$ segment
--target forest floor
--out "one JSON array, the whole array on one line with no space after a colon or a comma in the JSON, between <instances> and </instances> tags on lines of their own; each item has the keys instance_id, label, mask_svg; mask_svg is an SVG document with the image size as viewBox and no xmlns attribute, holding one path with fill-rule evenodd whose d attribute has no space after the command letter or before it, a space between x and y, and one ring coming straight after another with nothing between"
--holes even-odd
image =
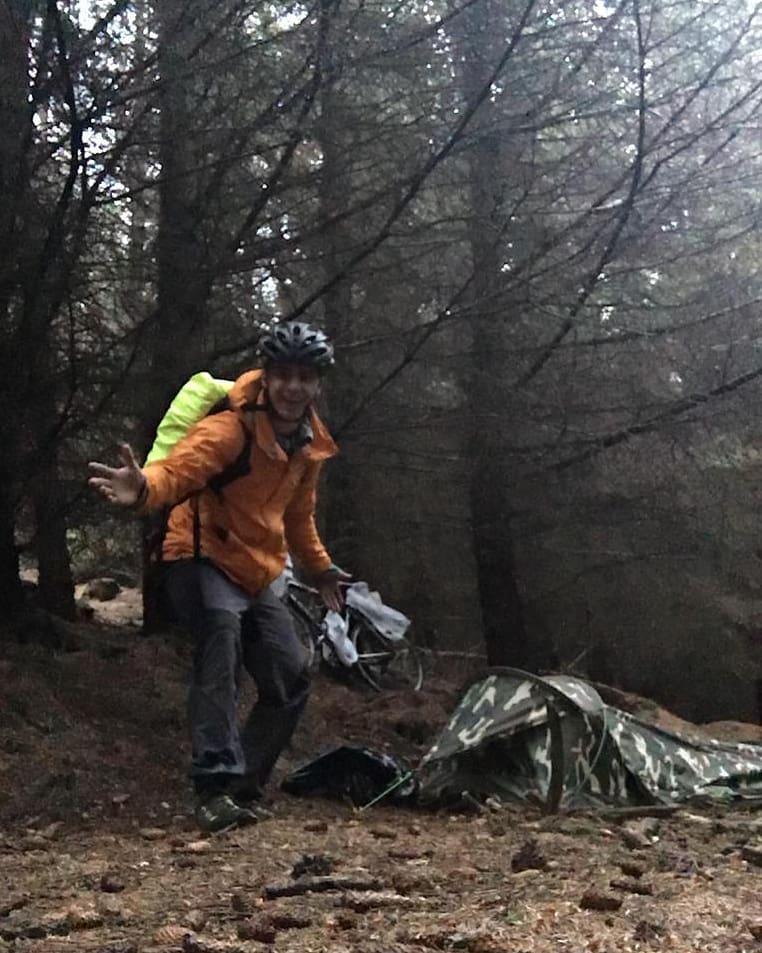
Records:
<instances>
[{"instance_id":1,"label":"forest floor","mask_svg":"<svg viewBox=\"0 0 762 953\"><path fill-rule=\"evenodd\" d=\"M186 772L187 748L184 703L189 657L188 644L179 634L144 637L134 623L134 596L100 606L94 621L78 625L68 652L0 638L0 951L18 953L116 953L249 951L388 953L426 950L489 953L615 953L656 950L749 953L762 950L762 821L759 811L684 808L667 817L616 818L602 814L543 815L533 806L506 806L465 815L378 806L362 811L337 801L291 798L271 788L273 817L251 828L203 837L194 826ZM318 677L305 718L279 768L278 778L318 753L340 743L364 744L415 764L442 728L459 694L462 672L456 681L440 673L419 692L373 693ZM622 700L669 729L687 724L649 701L622 695ZM708 727L709 736L762 740L760 727L727 723Z\"/></svg>"}]
</instances>

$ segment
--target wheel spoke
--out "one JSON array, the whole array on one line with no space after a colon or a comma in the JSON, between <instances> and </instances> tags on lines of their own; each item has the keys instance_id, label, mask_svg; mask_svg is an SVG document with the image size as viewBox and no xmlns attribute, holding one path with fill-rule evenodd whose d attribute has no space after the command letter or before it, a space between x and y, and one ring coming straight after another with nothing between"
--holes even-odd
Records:
<instances>
[{"instance_id":1,"label":"wheel spoke","mask_svg":"<svg viewBox=\"0 0 762 953\"><path fill-rule=\"evenodd\" d=\"M423 672L419 654L410 643L405 640L389 641L361 620L356 620L350 629L350 636L358 652L357 671L376 690L404 686L417 690L422 686Z\"/></svg>"}]
</instances>

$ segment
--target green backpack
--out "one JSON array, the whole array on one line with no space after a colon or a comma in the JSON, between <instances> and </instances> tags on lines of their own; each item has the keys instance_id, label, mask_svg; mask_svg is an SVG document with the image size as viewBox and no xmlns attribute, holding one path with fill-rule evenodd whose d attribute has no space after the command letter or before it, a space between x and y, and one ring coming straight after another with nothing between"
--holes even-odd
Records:
<instances>
[{"instance_id":1,"label":"green backpack","mask_svg":"<svg viewBox=\"0 0 762 953\"><path fill-rule=\"evenodd\" d=\"M209 372L203 371L195 374L181 387L158 425L155 439L145 461L145 466L165 459L179 440L183 438L196 423L204 417L231 409L228 397L233 381L214 378ZM170 620L171 614L161 598L162 550L171 507L167 506L144 517L142 535L144 607L153 602L153 617L147 628L155 627L159 622ZM244 434L244 444L239 456L219 473L209 479L207 486L219 493L226 485L248 473L252 438L251 431L240 421ZM193 534L195 558L200 558L200 521L197 504L194 508ZM194 503L197 495L191 498Z\"/></svg>"},{"instance_id":2,"label":"green backpack","mask_svg":"<svg viewBox=\"0 0 762 953\"><path fill-rule=\"evenodd\" d=\"M191 427L205 416L229 408L227 397L233 381L215 378L206 371L201 371L192 376L177 393L159 424L154 442L145 461L145 465L164 459L180 439L187 434Z\"/></svg>"}]
</instances>

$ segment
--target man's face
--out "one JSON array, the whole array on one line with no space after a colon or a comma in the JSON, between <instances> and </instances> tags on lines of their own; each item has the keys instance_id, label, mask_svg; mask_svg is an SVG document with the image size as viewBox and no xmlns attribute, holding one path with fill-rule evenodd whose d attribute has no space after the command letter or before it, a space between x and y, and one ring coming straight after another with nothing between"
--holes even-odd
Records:
<instances>
[{"instance_id":1,"label":"man's face","mask_svg":"<svg viewBox=\"0 0 762 953\"><path fill-rule=\"evenodd\" d=\"M272 413L276 421L280 420L287 425L298 425L310 404L316 399L320 391L320 376L314 367L295 364L274 364L265 370L263 381L268 394Z\"/></svg>"}]
</instances>

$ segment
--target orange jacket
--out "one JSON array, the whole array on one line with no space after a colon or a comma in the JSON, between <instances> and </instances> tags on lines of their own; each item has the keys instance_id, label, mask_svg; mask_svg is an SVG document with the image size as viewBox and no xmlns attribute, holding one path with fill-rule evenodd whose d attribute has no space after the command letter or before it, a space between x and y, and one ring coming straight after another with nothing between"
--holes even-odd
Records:
<instances>
[{"instance_id":1,"label":"orange jacket","mask_svg":"<svg viewBox=\"0 0 762 953\"><path fill-rule=\"evenodd\" d=\"M197 503L200 521L200 553L251 594L266 588L282 571L289 548L308 572L317 575L327 569L332 562L319 537L314 518L318 478L323 461L337 453L337 446L313 409L310 420L315 435L312 442L288 457L277 442L269 417L264 408L260 371L249 371L237 379L228 395L232 409L202 418L172 450L169 456L142 469L147 481L146 512L172 505L163 551L164 559L171 560L194 557L193 508ZM209 480L238 458L245 444L244 426L251 431L250 472L216 492L207 486Z\"/></svg>"}]
</instances>

